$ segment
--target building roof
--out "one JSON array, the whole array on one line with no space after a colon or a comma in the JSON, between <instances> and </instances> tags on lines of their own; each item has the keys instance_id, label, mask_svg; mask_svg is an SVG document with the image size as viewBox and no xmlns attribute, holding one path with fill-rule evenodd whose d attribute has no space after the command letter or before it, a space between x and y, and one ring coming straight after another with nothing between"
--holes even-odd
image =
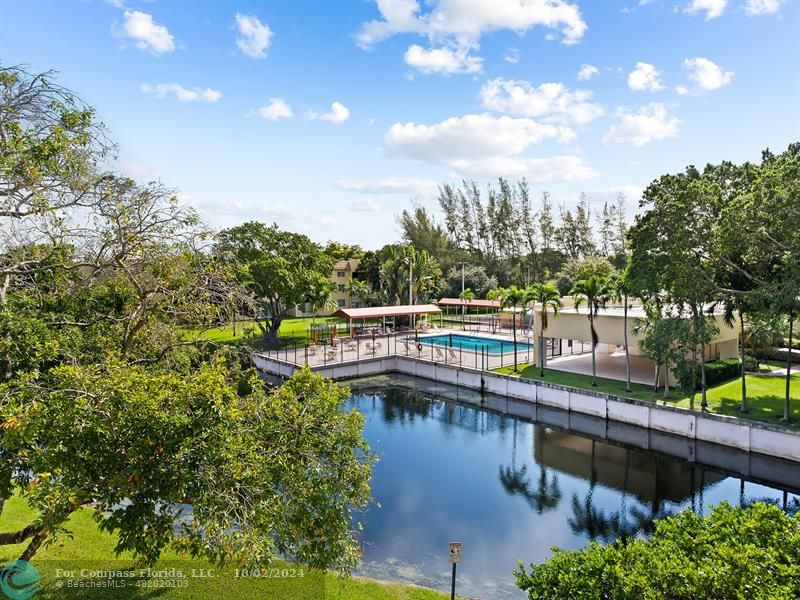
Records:
<instances>
[{"instance_id":1,"label":"building roof","mask_svg":"<svg viewBox=\"0 0 800 600\"><path fill-rule=\"evenodd\" d=\"M455 306L464 307L462 306L481 308L500 308L500 302L495 300L484 300L480 299L468 300L463 300L459 298L442 298L436 303L440 306Z\"/></svg>"},{"instance_id":2,"label":"building roof","mask_svg":"<svg viewBox=\"0 0 800 600\"><path fill-rule=\"evenodd\" d=\"M333 267L333 270L349 270L353 271L357 268L360 261L357 259L350 259L346 260L341 260L336 262Z\"/></svg>"},{"instance_id":3,"label":"building roof","mask_svg":"<svg viewBox=\"0 0 800 600\"><path fill-rule=\"evenodd\" d=\"M408 305L354 308L342 308L332 314L333 317L337 317L351 319L361 319L416 315L441 313L441 310L436 306L432 304L426 304L422 305Z\"/></svg>"}]
</instances>

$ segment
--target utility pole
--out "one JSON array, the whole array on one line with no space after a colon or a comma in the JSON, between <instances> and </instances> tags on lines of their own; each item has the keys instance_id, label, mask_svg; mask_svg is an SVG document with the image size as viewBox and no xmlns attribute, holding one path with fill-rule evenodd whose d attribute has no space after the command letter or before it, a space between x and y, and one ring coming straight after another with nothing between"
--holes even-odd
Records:
<instances>
[{"instance_id":1,"label":"utility pole","mask_svg":"<svg viewBox=\"0 0 800 600\"><path fill-rule=\"evenodd\" d=\"M461 288L462 296L465 290L465 262L461 262L462 269L461 286L462 290Z\"/></svg>"}]
</instances>

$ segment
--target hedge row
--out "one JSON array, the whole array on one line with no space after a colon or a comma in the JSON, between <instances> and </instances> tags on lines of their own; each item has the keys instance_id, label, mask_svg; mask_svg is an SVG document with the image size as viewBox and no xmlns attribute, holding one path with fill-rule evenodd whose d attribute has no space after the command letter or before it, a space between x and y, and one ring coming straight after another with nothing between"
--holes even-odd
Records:
<instances>
[{"instance_id":1,"label":"hedge row","mask_svg":"<svg viewBox=\"0 0 800 600\"><path fill-rule=\"evenodd\" d=\"M713 361L705 363L706 381L706 386L710 387L741 376L741 363L739 359L732 358L729 359ZM679 384L684 389L691 389L691 371L687 372L678 372ZM701 367L699 362L696 368L695 390L701 389Z\"/></svg>"}]
</instances>

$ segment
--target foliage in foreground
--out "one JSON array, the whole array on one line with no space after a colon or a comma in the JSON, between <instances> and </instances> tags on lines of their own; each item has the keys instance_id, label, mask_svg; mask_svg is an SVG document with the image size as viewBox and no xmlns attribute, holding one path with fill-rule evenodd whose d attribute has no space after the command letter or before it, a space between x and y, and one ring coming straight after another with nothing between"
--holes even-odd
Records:
<instances>
[{"instance_id":1,"label":"foliage in foreground","mask_svg":"<svg viewBox=\"0 0 800 600\"><path fill-rule=\"evenodd\" d=\"M705 519L688 510L658 523L655 533L649 540L640 539L608 546L593 542L586 547L575 551L554 550L554 554L545 564L531 565L530 572L520 563L515 575L518 587L527 592L530 599L583 599L606 598L623 599L768 598L800 598L800 514L790 517L773 505L757 503L743 510L722 503Z\"/></svg>"}]
</instances>

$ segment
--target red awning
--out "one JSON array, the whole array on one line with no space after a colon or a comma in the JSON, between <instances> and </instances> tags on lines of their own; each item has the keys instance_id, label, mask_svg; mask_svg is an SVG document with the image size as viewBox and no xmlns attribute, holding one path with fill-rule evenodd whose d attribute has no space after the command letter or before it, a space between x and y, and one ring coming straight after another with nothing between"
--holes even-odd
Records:
<instances>
[{"instance_id":1,"label":"red awning","mask_svg":"<svg viewBox=\"0 0 800 600\"><path fill-rule=\"evenodd\" d=\"M367 319L400 316L406 316L428 314L438 314L442 312L437 306L430 304L424 305L411 305L389 306L357 308L341 308L330 316L349 319Z\"/></svg>"},{"instance_id":2,"label":"red awning","mask_svg":"<svg viewBox=\"0 0 800 600\"><path fill-rule=\"evenodd\" d=\"M457 298L443 298L438 301L438 306L456 306L463 307L463 306L479 308L500 308L500 302L493 300L483 300L479 299L471 300L464 300Z\"/></svg>"}]
</instances>

